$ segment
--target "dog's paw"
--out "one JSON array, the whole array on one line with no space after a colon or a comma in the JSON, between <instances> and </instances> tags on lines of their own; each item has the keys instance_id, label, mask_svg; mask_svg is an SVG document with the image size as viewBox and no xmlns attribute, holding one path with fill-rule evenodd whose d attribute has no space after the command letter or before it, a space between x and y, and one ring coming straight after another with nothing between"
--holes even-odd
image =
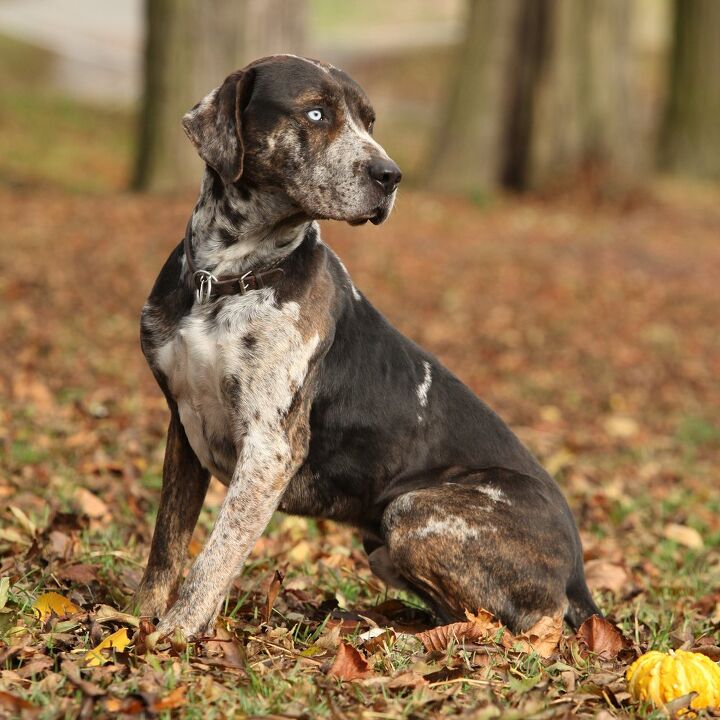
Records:
<instances>
[{"instance_id":1,"label":"dog's paw","mask_svg":"<svg viewBox=\"0 0 720 720\"><path fill-rule=\"evenodd\" d=\"M159 589L156 587L149 588L141 586L136 592L129 606L128 611L140 617L153 618L160 618L165 614L168 607L168 600L169 592Z\"/></svg>"},{"instance_id":2,"label":"dog's paw","mask_svg":"<svg viewBox=\"0 0 720 720\"><path fill-rule=\"evenodd\" d=\"M183 610L176 605L163 617L157 627L160 637L169 636L179 629L185 638L189 640L212 634L212 629L214 625L214 617L207 617L200 613L187 612Z\"/></svg>"}]
</instances>

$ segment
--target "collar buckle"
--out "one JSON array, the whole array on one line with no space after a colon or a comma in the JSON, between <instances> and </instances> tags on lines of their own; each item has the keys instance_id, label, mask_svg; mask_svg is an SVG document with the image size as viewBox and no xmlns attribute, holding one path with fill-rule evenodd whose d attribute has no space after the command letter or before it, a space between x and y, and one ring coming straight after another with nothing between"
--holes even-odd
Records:
<instances>
[{"instance_id":1,"label":"collar buckle","mask_svg":"<svg viewBox=\"0 0 720 720\"><path fill-rule=\"evenodd\" d=\"M249 291L253 289L247 282L247 279L255 273L251 270L245 273L240 277L238 281L241 295L245 294Z\"/></svg>"},{"instance_id":2,"label":"collar buckle","mask_svg":"<svg viewBox=\"0 0 720 720\"><path fill-rule=\"evenodd\" d=\"M202 305L209 301L212 291L212 284L218 282L217 278L211 273L205 270L199 270L194 273L196 288L195 294L198 304Z\"/></svg>"}]
</instances>

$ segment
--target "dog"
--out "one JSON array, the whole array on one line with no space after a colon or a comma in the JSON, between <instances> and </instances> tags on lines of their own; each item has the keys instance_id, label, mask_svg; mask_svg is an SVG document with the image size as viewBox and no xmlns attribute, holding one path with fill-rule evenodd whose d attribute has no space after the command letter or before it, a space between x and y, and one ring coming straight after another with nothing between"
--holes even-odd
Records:
<instances>
[{"instance_id":1,"label":"dog","mask_svg":"<svg viewBox=\"0 0 720 720\"><path fill-rule=\"evenodd\" d=\"M360 531L372 571L388 584L413 591L431 607L440 623L464 618L465 610L487 609L518 633L545 616L563 613L573 629L598 611L585 582L580 539L573 516L558 486L504 422L435 358L396 331L354 285L341 260L321 241L317 219L382 224L391 211L402 172L373 137L374 111L361 87L341 70L316 60L281 54L261 59L234 73L183 117L183 127L207 167L185 236L166 261L141 314L141 347L171 410L161 496L148 563L134 600L140 615L159 618L158 631L196 637L209 633L230 585L276 510L351 524ZM179 587L187 549L212 474L228 488L210 537Z\"/></svg>"}]
</instances>

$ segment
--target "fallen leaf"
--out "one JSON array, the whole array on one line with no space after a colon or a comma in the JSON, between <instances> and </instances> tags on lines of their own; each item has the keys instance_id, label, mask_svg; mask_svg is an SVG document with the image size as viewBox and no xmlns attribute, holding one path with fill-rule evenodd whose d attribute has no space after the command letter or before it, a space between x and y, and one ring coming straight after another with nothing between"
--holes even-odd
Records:
<instances>
[{"instance_id":1,"label":"fallen leaf","mask_svg":"<svg viewBox=\"0 0 720 720\"><path fill-rule=\"evenodd\" d=\"M488 632L494 632L501 627L500 621L491 613L481 608L476 614L466 611L466 616L467 620L475 625L475 626Z\"/></svg>"},{"instance_id":2,"label":"fallen leaf","mask_svg":"<svg viewBox=\"0 0 720 720\"><path fill-rule=\"evenodd\" d=\"M44 672L55 665L53 659L47 656L40 656L17 669L17 675L21 678L30 678L36 675Z\"/></svg>"},{"instance_id":3,"label":"fallen leaf","mask_svg":"<svg viewBox=\"0 0 720 720\"><path fill-rule=\"evenodd\" d=\"M639 429L638 423L632 418L618 415L607 418L604 424L605 430L611 437L623 439L631 437L637 433Z\"/></svg>"},{"instance_id":4,"label":"fallen leaf","mask_svg":"<svg viewBox=\"0 0 720 720\"><path fill-rule=\"evenodd\" d=\"M460 642L477 642L488 637L503 626L487 611L480 610L477 616L467 612L468 622L458 622L442 626L438 626L426 631L417 633L416 637L421 640L427 652L444 652L447 648L451 641Z\"/></svg>"},{"instance_id":5,"label":"fallen leaf","mask_svg":"<svg viewBox=\"0 0 720 720\"><path fill-rule=\"evenodd\" d=\"M663 533L664 537L688 548L693 549L702 549L704 546L704 542L699 532L693 528L685 525L671 523L665 526Z\"/></svg>"},{"instance_id":6,"label":"fallen leaf","mask_svg":"<svg viewBox=\"0 0 720 720\"><path fill-rule=\"evenodd\" d=\"M4 609L7 602L9 596L10 578L6 576L1 578L0 579L0 610Z\"/></svg>"},{"instance_id":7,"label":"fallen leaf","mask_svg":"<svg viewBox=\"0 0 720 720\"><path fill-rule=\"evenodd\" d=\"M626 585L629 579L629 575L626 569L620 564L606 561L601 559L596 559L585 562L585 573L587 585L591 591L608 590L614 593L619 593Z\"/></svg>"},{"instance_id":8,"label":"fallen leaf","mask_svg":"<svg viewBox=\"0 0 720 720\"><path fill-rule=\"evenodd\" d=\"M345 643L340 643L337 654L328 674L332 677L336 677L343 681L349 681L357 679L365 678L372 674L367 661L353 646Z\"/></svg>"},{"instance_id":9,"label":"fallen leaf","mask_svg":"<svg viewBox=\"0 0 720 720\"><path fill-rule=\"evenodd\" d=\"M700 653L705 655L715 662L720 662L720 646L709 644L700 644L690 648L692 652Z\"/></svg>"},{"instance_id":10,"label":"fallen leaf","mask_svg":"<svg viewBox=\"0 0 720 720\"><path fill-rule=\"evenodd\" d=\"M43 549L43 554L47 557L56 557L65 559L69 559L72 555L73 543L73 539L68 535L60 531L52 530L48 536L48 540Z\"/></svg>"},{"instance_id":11,"label":"fallen leaf","mask_svg":"<svg viewBox=\"0 0 720 720\"><path fill-rule=\"evenodd\" d=\"M219 640L223 640L223 643L218 643L221 647L222 654L229 665L236 668L240 668L244 667L245 661L245 655L243 647L237 641L236 637L221 626L216 627L216 636Z\"/></svg>"},{"instance_id":12,"label":"fallen leaf","mask_svg":"<svg viewBox=\"0 0 720 720\"><path fill-rule=\"evenodd\" d=\"M560 676L565 686L565 692L570 693L574 692L576 684L576 673L572 670L565 670L560 673Z\"/></svg>"},{"instance_id":13,"label":"fallen leaf","mask_svg":"<svg viewBox=\"0 0 720 720\"><path fill-rule=\"evenodd\" d=\"M184 686L178 686L167 695L153 703L151 707L153 712L158 713L164 710L173 709L184 706L186 701L185 697L186 687Z\"/></svg>"},{"instance_id":14,"label":"fallen leaf","mask_svg":"<svg viewBox=\"0 0 720 720\"><path fill-rule=\"evenodd\" d=\"M275 571L273 579L268 590L265 610L264 619L265 623L269 622L273 607L282 585L285 576L280 571L276 570Z\"/></svg>"},{"instance_id":15,"label":"fallen leaf","mask_svg":"<svg viewBox=\"0 0 720 720\"><path fill-rule=\"evenodd\" d=\"M83 584L88 584L97 579L97 566L86 564L78 564L61 567L57 570L56 575L60 578L72 582Z\"/></svg>"},{"instance_id":16,"label":"fallen leaf","mask_svg":"<svg viewBox=\"0 0 720 720\"><path fill-rule=\"evenodd\" d=\"M9 510L14 516L18 523L25 531L31 537L35 536L36 532L36 527L23 510L15 506L9 506Z\"/></svg>"},{"instance_id":17,"label":"fallen leaf","mask_svg":"<svg viewBox=\"0 0 720 720\"><path fill-rule=\"evenodd\" d=\"M114 716L121 715L137 715L143 713L147 707L145 702L139 697L129 696L125 698L108 697L105 703L105 709Z\"/></svg>"},{"instance_id":18,"label":"fallen leaf","mask_svg":"<svg viewBox=\"0 0 720 720\"><path fill-rule=\"evenodd\" d=\"M80 609L69 600L58 593L54 592L49 592L41 595L36 599L32 607L41 622L45 622L53 613L59 616L69 615L80 611Z\"/></svg>"},{"instance_id":19,"label":"fallen leaf","mask_svg":"<svg viewBox=\"0 0 720 720\"><path fill-rule=\"evenodd\" d=\"M140 619L132 615L117 610L108 605L103 604L98 607L95 613L95 620L100 623L113 621L123 623L137 628L140 624Z\"/></svg>"},{"instance_id":20,"label":"fallen leaf","mask_svg":"<svg viewBox=\"0 0 720 720\"><path fill-rule=\"evenodd\" d=\"M588 650L603 659L609 660L614 659L627 644L627 642L620 632L617 627L604 618L598 615L593 615L584 622L577 631L576 637L585 645Z\"/></svg>"},{"instance_id":21,"label":"fallen leaf","mask_svg":"<svg viewBox=\"0 0 720 720\"><path fill-rule=\"evenodd\" d=\"M64 660L61 665L61 670L71 682L75 685L85 694L91 697L99 697L105 695L106 691L91 681L84 680L81 676L80 670L76 664L68 660Z\"/></svg>"},{"instance_id":22,"label":"fallen leaf","mask_svg":"<svg viewBox=\"0 0 720 720\"><path fill-rule=\"evenodd\" d=\"M316 640L315 645L321 649L331 651L335 651L338 647L340 643L341 627L340 623L327 627L320 637Z\"/></svg>"},{"instance_id":23,"label":"fallen leaf","mask_svg":"<svg viewBox=\"0 0 720 720\"><path fill-rule=\"evenodd\" d=\"M560 471L574 463L576 456L569 450L563 447L544 459L544 464L548 472L553 476L557 475Z\"/></svg>"},{"instance_id":24,"label":"fallen leaf","mask_svg":"<svg viewBox=\"0 0 720 720\"><path fill-rule=\"evenodd\" d=\"M387 629L379 627L374 627L362 633L357 638L365 643L370 640L379 636L384 635Z\"/></svg>"},{"instance_id":25,"label":"fallen leaf","mask_svg":"<svg viewBox=\"0 0 720 720\"><path fill-rule=\"evenodd\" d=\"M561 614L553 617L544 616L533 626L525 632L514 637L509 631L505 633L502 639L503 646L509 649L520 649L527 652L536 652L540 657L548 658L556 651L562 634L563 618Z\"/></svg>"},{"instance_id":26,"label":"fallen leaf","mask_svg":"<svg viewBox=\"0 0 720 720\"><path fill-rule=\"evenodd\" d=\"M36 707L26 700L20 697L4 691L0 691L0 708L3 708L11 713L19 715L24 710L31 710Z\"/></svg>"},{"instance_id":27,"label":"fallen leaf","mask_svg":"<svg viewBox=\"0 0 720 720\"><path fill-rule=\"evenodd\" d=\"M89 667L95 667L100 666L111 660L111 658L102 654L103 650L115 649L121 652L130 644L131 639L126 628L123 628L113 633L106 638L93 649L87 652L85 656L85 664Z\"/></svg>"},{"instance_id":28,"label":"fallen leaf","mask_svg":"<svg viewBox=\"0 0 720 720\"><path fill-rule=\"evenodd\" d=\"M98 519L103 517L109 513L108 505L101 499L85 488L81 487L75 491L74 498L81 511L92 519Z\"/></svg>"},{"instance_id":29,"label":"fallen leaf","mask_svg":"<svg viewBox=\"0 0 720 720\"><path fill-rule=\"evenodd\" d=\"M288 553L288 559L294 564L301 564L309 560L313 551L313 547L307 540L302 540L297 543L294 546Z\"/></svg>"},{"instance_id":30,"label":"fallen leaf","mask_svg":"<svg viewBox=\"0 0 720 720\"><path fill-rule=\"evenodd\" d=\"M663 709L667 713L667 717L674 718L683 716L691 706L693 701L699 694L697 691L692 691L666 703Z\"/></svg>"},{"instance_id":31,"label":"fallen leaf","mask_svg":"<svg viewBox=\"0 0 720 720\"><path fill-rule=\"evenodd\" d=\"M367 687L382 688L385 690L394 690L417 689L429 685L429 681L416 671L411 670L398 673L391 677L383 676L372 676L363 680L362 684Z\"/></svg>"},{"instance_id":32,"label":"fallen leaf","mask_svg":"<svg viewBox=\"0 0 720 720\"><path fill-rule=\"evenodd\" d=\"M385 688L390 689L404 689L409 688L416 689L422 686L428 685L428 681L421 675L412 671L406 671L398 674L394 676L385 684Z\"/></svg>"}]
</instances>

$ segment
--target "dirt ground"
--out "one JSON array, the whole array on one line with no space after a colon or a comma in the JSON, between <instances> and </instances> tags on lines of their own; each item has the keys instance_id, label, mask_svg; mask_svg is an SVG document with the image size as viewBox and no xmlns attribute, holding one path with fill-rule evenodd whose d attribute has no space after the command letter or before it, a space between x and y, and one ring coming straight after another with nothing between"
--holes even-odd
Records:
<instances>
[{"instance_id":1,"label":"dirt ground","mask_svg":"<svg viewBox=\"0 0 720 720\"><path fill-rule=\"evenodd\" d=\"M194 197L152 198L116 193L88 195L22 186L0 189L0 317L2 400L0 419L0 578L0 665L0 715L36 717L151 715L205 718L247 716L356 718L437 717L623 717L645 712L632 705L622 676L629 662L643 650L698 647L718 660L720 640L720 332L720 206L713 191L662 186L624 206L602 205L579 196L500 201L486 207L404 191L391 221L380 228L326 225L323 236L344 260L358 286L399 329L432 351L507 420L559 480L582 529L589 581L601 607L625 638L624 646L603 658L601 648L565 629L545 653L501 642L501 633L436 639L428 645L412 633L428 628L428 616L412 596L388 591L373 577L353 532L330 523L278 517L259 543L222 612L216 640L188 646L180 639L155 646L152 627L122 615L145 563L159 491L167 410L142 357L138 340L138 313L160 266L181 235ZM111 632L126 629L135 642L89 668L86 653ZM223 491L215 481L190 550L197 553L211 525ZM38 621L32 603L52 590L74 604Z\"/></svg>"}]
</instances>

